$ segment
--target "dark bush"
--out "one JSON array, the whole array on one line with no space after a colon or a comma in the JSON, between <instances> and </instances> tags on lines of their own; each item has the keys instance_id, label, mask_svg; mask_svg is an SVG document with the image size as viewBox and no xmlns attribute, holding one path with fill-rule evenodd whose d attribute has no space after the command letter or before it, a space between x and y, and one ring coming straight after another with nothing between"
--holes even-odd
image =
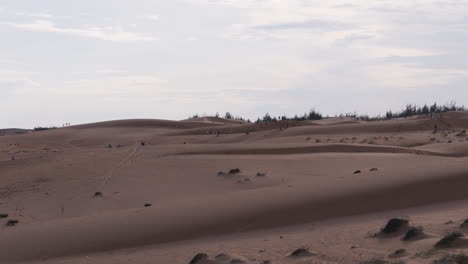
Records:
<instances>
[{"instance_id":1,"label":"dark bush","mask_svg":"<svg viewBox=\"0 0 468 264\"><path fill-rule=\"evenodd\" d=\"M424 237L423 228L421 227L412 227L406 232L404 237L402 238L405 242L406 241L414 239L422 238Z\"/></svg>"},{"instance_id":2,"label":"dark bush","mask_svg":"<svg viewBox=\"0 0 468 264\"><path fill-rule=\"evenodd\" d=\"M390 219L386 225L382 230L382 233L386 234L390 234L395 233L399 231L408 225L409 221L405 219L393 218L394 219Z\"/></svg>"},{"instance_id":3,"label":"dark bush","mask_svg":"<svg viewBox=\"0 0 468 264\"><path fill-rule=\"evenodd\" d=\"M207 260L208 259L208 255L204 253L199 253L195 255L189 263L191 264L195 264L199 263L204 260Z\"/></svg>"},{"instance_id":4,"label":"dark bush","mask_svg":"<svg viewBox=\"0 0 468 264\"><path fill-rule=\"evenodd\" d=\"M402 256L407 252L406 249L402 248L400 249L398 249L393 252L393 253L388 256L391 258L397 258Z\"/></svg>"},{"instance_id":5,"label":"dark bush","mask_svg":"<svg viewBox=\"0 0 468 264\"><path fill-rule=\"evenodd\" d=\"M456 254L454 255L448 255L444 256L439 259L436 260L432 263L437 264L468 264L468 256L467 256L463 254Z\"/></svg>"},{"instance_id":6,"label":"dark bush","mask_svg":"<svg viewBox=\"0 0 468 264\"><path fill-rule=\"evenodd\" d=\"M237 168L229 170L229 174L237 174L241 172L239 168Z\"/></svg>"},{"instance_id":7,"label":"dark bush","mask_svg":"<svg viewBox=\"0 0 468 264\"><path fill-rule=\"evenodd\" d=\"M54 126L52 127L45 127L37 126L39 127L35 127L34 130L35 131L42 131L54 129L56 129L58 128Z\"/></svg>"},{"instance_id":8,"label":"dark bush","mask_svg":"<svg viewBox=\"0 0 468 264\"><path fill-rule=\"evenodd\" d=\"M459 226L462 228L468 227L468 219L463 220L465 221Z\"/></svg>"},{"instance_id":9,"label":"dark bush","mask_svg":"<svg viewBox=\"0 0 468 264\"><path fill-rule=\"evenodd\" d=\"M8 220L8 223L7 221L6 226L14 226L20 222L18 220L10 219L12 220Z\"/></svg>"},{"instance_id":10,"label":"dark bush","mask_svg":"<svg viewBox=\"0 0 468 264\"><path fill-rule=\"evenodd\" d=\"M290 257L298 258L301 257L306 257L313 256L314 254L308 250L304 248L300 248L298 249L297 249L290 254Z\"/></svg>"},{"instance_id":11,"label":"dark bush","mask_svg":"<svg viewBox=\"0 0 468 264\"><path fill-rule=\"evenodd\" d=\"M453 232L447 235L436 243L435 246L437 248L444 248L452 246L454 242L455 242L463 236L460 232Z\"/></svg>"}]
</instances>

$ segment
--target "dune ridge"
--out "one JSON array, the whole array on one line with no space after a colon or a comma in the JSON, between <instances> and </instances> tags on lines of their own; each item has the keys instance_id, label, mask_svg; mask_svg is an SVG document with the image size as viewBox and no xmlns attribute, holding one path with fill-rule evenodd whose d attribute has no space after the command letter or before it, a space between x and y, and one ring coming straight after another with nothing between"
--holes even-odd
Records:
<instances>
[{"instance_id":1,"label":"dune ridge","mask_svg":"<svg viewBox=\"0 0 468 264\"><path fill-rule=\"evenodd\" d=\"M233 238L239 234L252 240L258 231L273 235L276 229L360 217L363 221L358 230L366 230L367 215L382 214L424 206L430 208L441 203L452 203L467 200L468 168L467 163L468 145L463 133L468 113L448 114L443 128L433 131L432 120L423 117L374 122L327 120L301 123L296 126L283 127L285 123L258 124L234 123L216 119L199 119L188 121L133 120L113 121L0 137L0 210L9 216L3 221L20 220L13 226L1 226L0 263L13 263L68 260L64 263L80 263L82 256L94 256L102 262L102 256L121 256L130 249L134 250L140 260L146 259L147 250L163 253L161 248L174 243L181 247L195 249L202 239L219 238L228 239L233 251L242 249L243 239ZM365 233L359 233L359 237L347 237L343 244L359 241L361 248L374 248L360 252L370 258L377 252L386 252L397 242L378 244L370 241ZM268 256L280 263L293 251L284 244L265 244L269 252L291 252ZM328 247L310 249L324 253L307 256L321 259L326 263L340 263L332 259L337 253ZM411 242L419 251L432 246L437 238L429 235L423 239ZM156 261L179 259L173 263L189 263L189 252L183 252L184 260L177 255L159 256ZM220 135L205 133L214 127L224 129ZM437 234L457 229L447 224ZM233 133L247 127L256 128L248 133ZM309 242L298 239L296 250ZM459 217L468 216L468 211L460 211ZM330 241L325 233L319 241ZM433 228L425 229L425 233L434 234ZM340 226L335 226L336 230L347 231ZM357 260L349 256L349 264ZM303 229L304 237L311 231ZM258 263L251 257L247 262Z\"/></svg>"}]
</instances>

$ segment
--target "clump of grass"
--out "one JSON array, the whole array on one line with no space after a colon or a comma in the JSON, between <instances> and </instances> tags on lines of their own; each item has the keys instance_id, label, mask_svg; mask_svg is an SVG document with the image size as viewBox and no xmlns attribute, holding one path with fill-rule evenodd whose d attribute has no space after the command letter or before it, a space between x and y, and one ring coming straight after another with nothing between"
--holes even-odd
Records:
<instances>
[{"instance_id":1,"label":"clump of grass","mask_svg":"<svg viewBox=\"0 0 468 264\"><path fill-rule=\"evenodd\" d=\"M352 173L354 174L359 174L363 172L361 170L357 170Z\"/></svg>"},{"instance_id":2,"label":"clump of grass","mask_svg":"<svg viewBox=\"0 0 468 264\"><path fill-rule=\"evenodd\" d=\"M246 262L240 259L236 258L237 259L232 259L230 262L230 264L245 264Z\"/></svg>"},{"instance_id":3,"label":"clump of grass","mask_svg":"<svg viewBox=\"0 0 468 264\"><path fill-rule=\"evenodd\" d=\"M404 241L406 241L423 237L424 236L423 229L422 227L413 227L408 230L403 238Z\"/></svg>"},{"instance_id":4,"label":"clump of grass","mask_svg":"<svg viewBox=\"0 0 468 264\"><path fill-rule=\"evenodd\" d=\"M201 261L208 259L208 255L204 253L199 253L195 255L189 263L190 264L194 264L201 263Z\"/></svg>"},{"instance_id":5,"label":"clump of grass","mask_svg":"<svg viewBox=\"0 0 468 264\"><path fill-rule=\"evenodd\" d=\"M150 207L153 205L150 203L146 203L145 202L144 207Z\"/></svg>"},{"instance_id":6,"label":"clump of grass","mask_svg":"<svg viewBox=\"0 0 468 264\"><path fill-rule=\"evenodd\" d=\"M57 127L53 126L49 127L45 127L37 126L39 127L35 127L34 130L35 131L42 131L54 129L57 129Z\"/></svg>"},{"instance_id":7,"label":"clump of grass","mask_svg":"<svg viewBox=\"0 0 468 264\"><path fill-rule=\"evenodd\" d=\"M255 175L258 177L262 177L266 176L266 173L261 173L259 172Z\"/></svg>"},{"instance_id":8,"label":"clump of grass","mask_svg":"<svg viewBox=\"0 0 468 264\"><path fill-rule=\"evenodd\" d=\"M378 171L378 168L372 168L368 171Z\"/></svg>"},{"instance_id":9,"label":"clump of grass","mask_svg":"<svg viewBox=\"0 0 468 264\"><path fill-rule=\"evenodd\" d=\"M455 242L463 236L460 232L452 232L444 237L440 240L434 245L437 248L446 248L451 246Z\"/></svg>"},{"instance_id":10,"label":"clump of grass","mask_svg":"<svg viewBox=\"0 0 468 264\"><path fill-rule=\"evenodd\" d=\"M388 256L391 258L396 258L400 257L406 253L407 252L406 249L402 248L400 249L398 249L393 252L393 253Z\"/></svg>"},{"instance_id":11,"label":"clump of grass","mask_svg":"<svg viewBox=\"0 0 468 264\"><path fill-rule=\"evenodd\" d=\"M96 192L95 191L94 197L102 197L103 196L102 192L98 192L100 191Z\"/></svg>"},{"instance_id":12,"label":"clump of grass","mask_svg":"<svg viewBox=\"0 0 468 264\"><path fill-rule=\"evenodd\" d=\"M461 225L459 226L462 228L468 227L468 219L465 219Z\"/></svg>"},{"instance_id":13,"label":"clump of grass","mask_svg":"<svg viewBox=\"0 0 468 264\"><path fill-rule=\"evenodd\" d=\"M409 221L405 219L395 218L391 218L386 225L381 231L382 233L386 234L390 234L395 233L399 231L408 225Z\"/></svg>"},{"instance_id":14,"label":"clump of grass","mask_svg":"<svg viewBox=\"0 0 468 264\"><path fill-rule=\"evenodd\" d=\"M229 170L229 174L239 174L241 172L239 168L234 168L236 169L231 169Z\"/></svg>"},{"instance_id":15,"label":"clump of grass","mask_svg":"<svg viewBox=\"0 0 468 264\"><path fill-rule=\"evenodd\" d=\"M441 259L434 260L433 264L468 264L468 256L467 256L463 254L457 254L453 255L447 255L440 258Z\"/></svg>"},{"instance_id":16,"label":"clump of grass","mask_svg":"<svg viewBox=\"0 0 468 264\"><path fill-rule=\"evenodd\" d=\"M215 259L218 261L224 262L228 262L231 258L229 255L222 253L221 253L217 255L216 254Z\"/></svg>"},{"instance_id":17,"label":"clump of grass","mask_svg":"<svg viewBox=\"0 0 468 264\"><path fill-rule=\"evenodd\" d=\"M20 222L18 220L10 219L12 220L8 220L8 223L7 221L6 226L14 226Z\"/></svg>"},{"instance_id":18,"label":"clump of grass","mask_svg":"<svg viewBox=\"0 0 468 264\"><path fill-rule=\"evenodd\" d=\"M0 214L0 218L6 218L10 215L7 214Z\"/></svg>"},{"instance_id":19,"label":"clump of grass","mask_svg":"<svg viewBox=\"0 0 468 264\"><path fill-rule=\"evenodd\" d=\"M387 264L390 262L383 259L372 259L370 260L360 262L360 264Z\"/></svg>"},{"instance_id":20,"label":"clump of grass","mask_svg":"<svg viewBox=\"0 0 468 264\"><path fill-rule=\"evenodd\" d=\"M294 250L289 256L294 258L307 257L315 255L307 249L303 248L301 248Z\"/></svg>"}]
</instances>

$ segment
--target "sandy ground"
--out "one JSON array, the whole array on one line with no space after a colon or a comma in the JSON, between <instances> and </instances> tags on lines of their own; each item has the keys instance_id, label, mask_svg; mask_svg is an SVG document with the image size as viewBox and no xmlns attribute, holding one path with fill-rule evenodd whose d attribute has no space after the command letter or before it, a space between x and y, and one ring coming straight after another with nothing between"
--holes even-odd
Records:
<instances>
[{"instance_id":1,"label":"sandy ground","mask_svg":"<svg viewBox=\"0 0 468 264\"><path fill-rule=\"evenodd\" d=\"M265 124L251 124L218 118L202 118L179 121L151 120L128 120L112 121L20 134L3 133L0 138L0 263L194 263L370 263L466 263L461 254L468 253L468 240L463 237L468 228L461 226L468 216L468 136L464 130L468 128L468 112L444 113L441 120L432 120L425 116L384 121L366 122L349 119L330 119L318 121L284 121ZM381 231L392 217L409 221L390 234ZM450 232L461 232L442 247L434 245ZM402 240L408 230L418 233L414 239ZM199 253L206 253L197 260L191 260ZM7 226L12 219L19 222Z\"/></svg>"}]
</instances>

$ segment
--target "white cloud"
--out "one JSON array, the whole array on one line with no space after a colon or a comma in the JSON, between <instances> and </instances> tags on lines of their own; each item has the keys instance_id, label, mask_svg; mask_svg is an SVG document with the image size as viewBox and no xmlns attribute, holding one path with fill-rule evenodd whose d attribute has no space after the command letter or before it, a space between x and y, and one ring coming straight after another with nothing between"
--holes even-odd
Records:
<instances>
[{"instance_id":1,"label":"white cloud","mask_svg":"<svg viewBox=\"0 0 468 264\"><path fill-rule=\"evenodd\" d=\"M170 91L167 80L152 76L140 75L114 76L111 75L107 77L98 79L82 79L65 81L62 88L50 88L48 91L57 95L74 96L101 96L107 98L143 97L154 97L164 92Z\"/></svg>"},{"instance_id":2,"label":"white cloud","mask_svg":"<svg viewBox=\"0 0 468 264\"><path fill-rule=\"evenodd\" d=\"M126 73L127 71L119 69L107 68L103 69L101 69L97 70L97 73L108 74L113 74Z\"/></svg>"},{"instance_id":3,"label":"white cloud","mask_svg":"<svg viewBox=\"0 0 468 264\"><path fill-rule=\"evenodd\" d=\"M158 15L149 15L145 17L148 19L154 21L159 21L160 19Z\"/></svg>"},{"instance_id":4,"label":"white cloud","mask_svg":"<svg viewBox=\"0 0 468 264\"><path fill-rule=\"evenodd\" d=\"M51 14L45 13L31 12L22 11L18 12L15 12L15 14L19 16L34 17L38 18L47 19L53 18L53 16Z\"/></svg>"},{"instance_id":5,"label":"white cloud","mask_svg":"<svg viewBox=\"0 0 468 264\"><path fill-rule=\"evenodd\" d=\"M22 23L0 22L0 25L5 25L16 28L31 31L44 32L57 33L76 36L99 39L104 40L120 42L147 41L153 41L158 39L156 37L144 36L137 33L122 30L120 27L100 27L78 28L64 28L56 26L54 23L48 20L37 20L31 23Z\"/></svg>"}]
</instances>

